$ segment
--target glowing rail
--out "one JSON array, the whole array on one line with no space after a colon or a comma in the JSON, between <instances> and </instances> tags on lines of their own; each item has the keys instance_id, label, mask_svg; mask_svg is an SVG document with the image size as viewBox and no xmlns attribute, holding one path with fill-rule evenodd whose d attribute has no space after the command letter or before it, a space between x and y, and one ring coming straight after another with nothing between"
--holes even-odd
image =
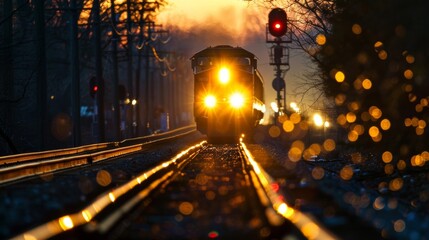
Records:
<instances>
[{"instance_id":1,"label":"glowing rail","mask_svg":"<svg viewBox=\"0 0 429 240\"><path fill-rule=\"evenodd\" d=\"M311 240L324 240L339 239L335 236L329 232L325 229L314 219L309 215L301 212L291 207L282 199L286 199L274 190L273 189L274 182L270 175L266 173L254 159L250 152L247 148L245 144L241 141L241 146L244 152L246 157L245 157L253 168L254 172L262 187L266 194L261 200L264 205L269 201L273 209L279 214L293 223L302 233L306 237ZM262 189L257 189L259 195L261 196L260 191L261 193Z\"/></svg>"},{"instance_id":2,"label":"glowing rail","mask_svg":"<svg viewBox=\"0 0 429 240\"><path fill-rule=\"evenodd\" d=\"M3 157L0 157L0 163L4 165L0 169L0 184L6 183L28 177L49 173L68 168L85 165L111 158L133 153L141 150L145 145L180 137L195 131L195 126L185 127L161 134L129 139L119 142L115 142L96 144L67 149L22 154ZM87 153L89 151L92 153Z\"/></svg>"},{"instance_id":3,"label":"glowing rail","mask_svg":"<svg viewBox=\"0 0 429 240\"><path fill-rule=\"evenodd\" d=\"M66 215L48 222L12 238L17 240L20 239L28 240L45 239L50 238L64 232L85 224L90 223L85 230L90 231L97 231L101 233L106 231L124 214L149 194L154 189L170 177L173 172L174 171L169 168L183 164L183 158L201 148L206 142L204 141L183 151L168 161L160 164L142 173L137 177L122 185L99 197L85 208L75 213ZM156 179L147 187L142 190L123 205L103 220L99 222L93 221L94 217L95 217L110 205L114 204L117 199L126 194L137 186L146 181L154 174L159 172L164 169L167 172L161 177Z\"/></svg>"}]
</instances>

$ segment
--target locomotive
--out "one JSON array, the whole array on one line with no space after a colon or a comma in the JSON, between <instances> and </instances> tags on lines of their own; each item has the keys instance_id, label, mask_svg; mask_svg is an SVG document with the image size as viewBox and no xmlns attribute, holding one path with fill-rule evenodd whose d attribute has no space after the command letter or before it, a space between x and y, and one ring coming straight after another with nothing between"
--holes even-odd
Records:
<instances>
[{"instance_id":1,"label":"locomotive","mask_svg":"<svg viewBox=\"0 0 429 240\"><path fill-rule=\"evenodd\" d=\"M244 135L251 136L254 129L263 117L265 111L264 98L264 89L262 76L257 69L257 59L254 54L240 47L234 47L227 45L220 45L213 47L209 47L199 52L192 56L191 61L194 77L194 114L197 130L207 135L208 141L213 143L226 142L236 142Z\"/></svg>"}]
</instances>

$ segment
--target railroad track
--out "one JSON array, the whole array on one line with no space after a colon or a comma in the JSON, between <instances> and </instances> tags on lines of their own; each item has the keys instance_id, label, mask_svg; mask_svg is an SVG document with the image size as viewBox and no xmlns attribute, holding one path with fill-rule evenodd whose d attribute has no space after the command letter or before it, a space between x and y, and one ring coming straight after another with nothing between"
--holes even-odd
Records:
<instances>
[{"instance_id":1,"label":"railroad track","mask_svg":"<svg viewBox=\"0 0 429 240\"><path fill-rule=\"evenodd\" d=\"M272 179L259 165L252 156L244 143L228 145L209 145L205 142L201 142L178 154L174 157L147 170L121 185L101 195L85 207L45 223L14 237L14 239L42 239L51 238L62 239L91 237L95 238L100 237L107 239L132 238L214 238L242 237L255 239L276 237L294 234L297 238L320 239L332 239L336 238L308 216L288 206L283 197L273 186Z\"/></svg>"},{"instance_id":2,"label":"railroad track","mask_svg":"<svg viewBox=\"0 0 429 240\"><path fill-rule=\"evenodd\" d=\"M151 145L161 143L175 139L190 133L195 132L195 126L190 126L168 132L155 135L124 140L125 141L95 144L73 148L48 151L22 154L0 157L0 184L3 184L35 176L39 176L44 174L75 167L87 165L97 162L137 152Z\"/></svg>"}]
</instances>

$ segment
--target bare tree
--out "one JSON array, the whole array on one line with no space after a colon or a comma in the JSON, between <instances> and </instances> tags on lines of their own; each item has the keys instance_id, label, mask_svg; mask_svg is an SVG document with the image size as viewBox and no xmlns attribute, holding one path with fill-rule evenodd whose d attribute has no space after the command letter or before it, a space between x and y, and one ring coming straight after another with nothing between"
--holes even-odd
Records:
<instances>
[{"instance_id":1,"label":"bare tree","mask_svg":"<svg viewBox=\"0 0 429 240\"><path fill-rule=\"evenodd\" d=\"M59 0L43 1L43 16L39 15L36 21L35 1L23 0L6 0L0 2L0 73L0 140L0 154L6 154L27 151L41 150L39 140L40 130L39 120L34 116L38 116L37 94L41 91L37 87L40 81L36 80L42 67L46 69L46 86L44 90L43 98L47 100L46 113L47 117L44 121L47 126L46 134L50 135L55 123L56 116L66 117L58 120L66 120L70 117L71 95L70 25L71 12L76 11L79 18L78 36L80 57L80 75L81 81L80 96L83 105L91 105L87 84L94 69L94 61L93 44L94 30L91 20L93 16L92 10L93 0L76 0L76 9L70 9L70 0ZM112 1L100 0L101 36L102 62L109 64L111 55L108 51L112 40L112 28L119 34L119 53L126 51L127 28L125 24L127 17L127 2L130 7L132 24L131 35L135 44L132 50L133 55L137 54L138 48L142 46L147 22L153 21L159 9L168 2L164 0L148 1L116 1L115 15L118 22L117 26L112 26L110 5ZM53 136L49 136L49 148L66 147L71 145L70 132L64 130L61 141ZM45 51L37 46L41 34L35 31L36 27L35 22L41 23L45 33ZM40 65L39 53L46 53L46 62ZM123 54L117 57L123 63L127 56ZM109 72L111 67L106 67L104 71ZM110 91L114 86L108 85ZM141 8L142 4L146 4L145 8ZM113 100L107 99L107 104Z\"/></svg>"}]
</instances>

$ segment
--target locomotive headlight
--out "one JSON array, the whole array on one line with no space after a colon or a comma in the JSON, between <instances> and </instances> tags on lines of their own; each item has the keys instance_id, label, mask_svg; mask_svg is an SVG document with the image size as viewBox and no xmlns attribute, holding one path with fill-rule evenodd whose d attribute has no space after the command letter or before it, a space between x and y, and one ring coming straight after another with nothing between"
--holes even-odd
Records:
<instances>
[{"instance_id":1,"label":"locomotive headlight","mask_svg":"<svg viewBox=\"0 0 429 240\"><path fill-rule=\"evenodd\" d=\"M216 104L216 99L213 95L209 95L207 96L206 96L204 100L205 106L209 108L213 108Z\"/></svg>"},{"instance_id":2,"label":"locomotive headlight","mask_svg":"<svg viewBox=\"0 0 429 240\"><path fill-rule=\"evenodd\" d=\"M219 81L223 84L225 84L229 82L230 78L230 72L228 68L224 67L223 67L219 70L218 75Z\"/></svg>"},{"instance_id":3,"label":"locomotive headlight","mask_svg":"<svg viewBox=\"0 0 429 240\"><path fill-rule=\"evenodd\" d=\"M230 100L230 104L232 107L237 109L242 107L244 104L244 98L242 94L240 93L233 93L235 94L231 95L230 99L228 100Z\"/></svg>"}]
</instances>

